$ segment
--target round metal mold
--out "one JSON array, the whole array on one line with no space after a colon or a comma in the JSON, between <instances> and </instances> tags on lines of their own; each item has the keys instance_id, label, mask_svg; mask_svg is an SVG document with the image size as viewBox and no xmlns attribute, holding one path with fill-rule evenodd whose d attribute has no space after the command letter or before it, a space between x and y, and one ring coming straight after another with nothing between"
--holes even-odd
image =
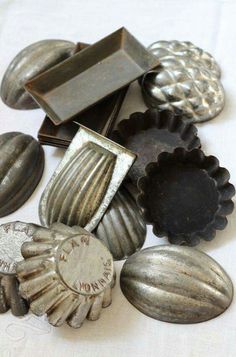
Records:
<instances>
[{"instance_id":1,"label":"round metal mold","mask_svg":"<svg viewBox=\"0 0 236 357\"><path fill-rule=\"evenodd\" d=\"M196 46L192 43L188 41L181 41L173 40L171 41L158 41L151 44L148 48L150 52L158 57L163 58L163 62L173 58L173 56L178 56L184 58L182 59L189 58L195 61L199 66L203 66L212 72L216 77L221 78L221 71L219 65L211 54Z\"/></svg>"},{"instance_id":2,"label":"round metal mold","mask_svg":"<svg viewBox=\"0 0 236 357\"><path fill-rule=\"evenodd\" d=\"M11 62L6 71L2 80L0 92L3 102L8 106L15 109L33 109L38 107L38 105L24 88L26 82L59 63L71 56L75 50L75 44L69 41L49 39L51 40L43 40L32 44L25 48L20 52L17 55Z\"/></svg>"},{"instance_id":3,"label":"round metal mold","mask_svg":"<svg viewBox=\"0 0 236 357\"><path fill-rule=\"evenodd\" d=\"M5 216L15 211L25 203L25 202L32 194L39 182L43 173L44 165L44 152L39 142L29 135L17 132L11 132L0 135L0 154L1 158L0 167L0 217Z\"/></svg>"},{"instance_id":4,"label":"round metal mold","mask_svg":"<svg viewBox=\"0 0 236 357\"><path fill-rule=\"evenodd\" d=\"M146 236L146 225L139 208L134 199L125 187L121 187L114 197L105 214L94 232L94 235L105 244L113 256L114 260L119 260L124 259L133 254L143 246Z\"/></svg>"},{"instance_id":5,"label":"round metal mold","mask_svg":"<svg viewBox=\"0 0 236 357\"><path fill-rule=\"evenodd\" d=\"M209 320L221 314L228 308L232 301L233 295L233 285L228 275L218 263L206 254L190 247L163 245L148 248L136 253L127 259L121 271L120 280L121 290L130 303L141 312L148 316L158 320L174 323L187 324L197 323Z\"/></svg>"},{"instance_id":6,"label":"round metal mold","mask_svg":"<svg viewBox=\"0 0 236 357\"><path fill-rule=\"evenodd\" d=\"M75 230L60 223L54 223L50 229L41 227L34 233L32 242L27 242L22 245L22 254L25 259L17 265L17 275L20 282L20 292L22 296L30 302L30 308L33 313L38 316L47 314L49 323L55 326L61 326L65 321L72 327L76 328L80 327L85 319L95 320L99 318L102 308L111 304L111 290L114 285L114 269L112 256L106 247L90 233L78 227Z\"/></svg>"},{"instance_id":7,"label":"round metal mold","mask_svg":"<svg viewBox=\"0 0 236 357\"><path fill-rule=\"evenodd\" d=\"M21 245L25 242L30 240L36 228L36 226L32 224L28 224L20 222L11 222L0 225L0 313L3 313L11 309L12 314L16 316L22 316L28 313L28 303L23 299L19 293L19 284L16 275L16 266L18 262L22 260L21 249Z\"/></svg>"},{"instance_id":8,"label":"round metal mold","mask_svg":"<svg viewBox=\"0 0 236 357\"><path fill-rule=\"evenodd\" d=\"M139 178L145 175L145 168L148 163L155 161L160 153L164 151L169 152L173 152L175 148L182 147L188 150L191 150L195 148L200 148L201 144L197 134L197 129L193 124L187 123L181 117L168 110L164 110L160 111L156 109L150 109L143 113L137 112L130 115L129 119L123 120L119 123L117 130L113 132L112 139L124 146L136 154L137 158L129 172L129 176L134 184L136 184Z\"/></svg>"},{"instance_id":9,"label":"round metal mold","mask_svg":"<svg viewBox=\"0 0 236 357\"><path fill-rule=\"evenodd\" d=\"M183 115L185 120L189 122L202 122L212 119L221 112L224 106L224 90L219 78L220 74L219 67L210 55L192 45L180 45L175 43L164 41L160 41L150 46L149 50L154 53L160 59L160 65L155 69L146 73L140 81L145 102L148 107L156 107L159 109L168 109ZM178 49L183 47L183 50Z\"/></svg>"},{"instance_id":10,"label":"round metal mold","mask_svg":"<svg viewBox=\"0 0 236 357\"><path fill-rule=\"evenodd\" d=\"M233 185L229 183L230 174L225 168L219 167L219 163L216 157L212 156L205 156L201 150L195 149L191 151L187 151L182 148L178 148L172 153L161 153L158 158L157 162L149 164L146 168L146 175L139 180L138 185L140 192L138 198L138 202L144 211L144 216L147 222L152 224L154 234L160 237L167 236L170 242L176 244L184 244L193 246L199 243L201 238L208 241L212 240L215 236L217 230L223 230L227 224L227 220L226 216L233 211L234 205L231 199L235 193L235 189Z\"/></svg>"}]
</instances>

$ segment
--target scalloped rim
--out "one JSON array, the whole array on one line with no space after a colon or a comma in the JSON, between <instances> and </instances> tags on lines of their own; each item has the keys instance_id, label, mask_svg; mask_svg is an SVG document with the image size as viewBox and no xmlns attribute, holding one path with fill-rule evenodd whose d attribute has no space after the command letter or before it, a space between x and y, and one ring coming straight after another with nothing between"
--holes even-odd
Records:
<instances>
[{"instance_id":1,"label":"scalloped rim","mask_svg":"<svg viewBox=\"0 0 236 357\"><path fill-rule=\"evenodd\" d=\"M208 241L212 240L216 234L216 230L223 230L227 224L227 220L226 216L233 212L234 204L231 199L235 194L235 189L233 185L229 183L230 175L227 169L219 166L219 162L217 158L213 156L206 156L201 149L195 149L188 151L182 148L176 148L173 153L164 152L159 155L157 162L153 162L147 165L146 170L146 175L139 179L138 183L139 193L137 200L138 203L142 209L144 217L147 223L153 224L153 232L155 235L160 237L167 236L170 243L177 244L184 244L194 246L198 244L201 239ZM204 169L214 181L219 194L218 201L218 208L211 222L208 223L206 227L202 230L187 234L182 235L180 234L177 235L171 234L167 231L161 230L157 223L153 222L150 212L147 207L146 202L147 197L145 193L146 187L149 183L149 177L165 162L171 160L176 161L196 163L200 169Z\"/></svg>"}]
</instances>

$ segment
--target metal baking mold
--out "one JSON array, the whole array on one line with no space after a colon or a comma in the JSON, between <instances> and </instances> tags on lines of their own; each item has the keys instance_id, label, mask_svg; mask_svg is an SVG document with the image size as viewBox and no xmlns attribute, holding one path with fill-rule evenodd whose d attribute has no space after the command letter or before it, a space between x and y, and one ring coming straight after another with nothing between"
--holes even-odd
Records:
<instances>
[{"instance_id":1,"label":"metal baking mold","mask_svg":"<svg viewBox=\"0 0 236 357\"><path fill-rule=\"evenodd\" d=\"M220 167L218 159L213 156L205 156L201 150L195 149L191 151L187 151L182 148L178 148L172 153L168 153L164 152L159 155L157 162L149 164L146 168L146 175L139 180L138 185L140 192L138 198L138 202L143 209L146 221L152 224L154 234L160 237L167 236L170 242L176 244L184 244L193 246L199 243L201 238L207 241L212 240L216 234L216 230L223 230L227 224L227 220L226 216L233 212L234 204L232 198L235 193L235 189L233 185L229 183L230 174L225 168Z\"/></svg>"},{"instance_id":2,"label":"metal baking mold","mask_svg":"<svg viewBox=\"0 0 236 357\"><path fill-rule=\"evenodd\" d=\"M32 242L27 242L22 245L22 254L25 259L17 265L17 275L20 282L20 292L23 297L30 301L30 308L32 312L38 316L47 314L49 323L55 326L60 326L66 321L72 328L79 328L85 319L95 320L99 318L102 308L110 305L111 301L111 290L114 285L114 269L112 256L106 247L90 233L82 229L78 230L78 226L76 233L72 233L71 228L56 223L49 229L41 227L34 233Z\"/></svg>"},{"instance_id":3,"label":"metal baking mold","mask_svg":"<svg viewBox=\"0 0 236 357\"><path fill-rule=\"evenodd\" d=\"M140 81L144 100L148 107L155 107L159 109L168 109L185 116L185 120L189 122L202 122L212 119L221 112L224 106L225 100L224 90L219 78L220 74L219 68L214 60L209 54L203 53L203 51L185 43L163 41L159 41L149 46L149 51L157 56L160 61L160 65L153 70L146 73Z\"/></svg>"},{"instance_id":4,"label":"metal baking mold","mask_svg":"<svg viewBox=\"0 0 236 357\"><path fill-rule=\"evenodd\" d=\"M145 249L129 257L122 268L120 279L121 290L130 303L140 311L146 315L155 319L172 323L189 324L201 322L209 320L221 314L228 308L232 301L233 295L233 285L228 275L218 263L210 257L204 253L192 248L180 246L162 245Z\"/></svg>"},{"instance_id":5,"label":"metal baking mold","mask_svg":"<svg viewBox=\"0 0 236 357\"><path fill-rule=\"evenodd\" d=\"M132 36L125 28L122 28L103 39L76 54L42 74L27 82L25 87L28 91L45 111L55 125L59 125L73 118L80 113L96 103L120 89L126 86L149 70L155 67L159 64L157 57L153 55Z\"/></svg>"},{"instance_id":6,"label":"metal baking mold","mask_svg":"<svg viewBox=\"0 0 236 357\"><path fill-rule=\"evenodd\" d=\"M10 64L7 69L2 80L0 92L3 102L10 107L16 109L33 109L38 107L38 105L31 96L24 88L25 83L36 76L61 62L72 55L75 50L75 44L69 41L59 40L43 40L32 44L20 51Z\"/></svg>"},{"instance_id":7,"label":"metal baking mold","mask_svg":"<svg viewBox=\"0 0 236 357\"><path fill-rule=\"evenodd\" d=\"M104 136L109 137L116 123L116 120L123 102L127 93L128 87L125 87L100 102L84 112L76 116L73 121L57 126L53 124L49 117L46 116L38 133L38 139L41 144L59 147L66 148L70 145L70 143L77 132L79 128L79 124L85 125L87 127L95 131Z\"/></svg>"},{"instance_id":8,"label":"metal baking mold","mask_svg":"<svg viewBox=\"0 0 236 357\"><path fill-rule=\"evenodd\" d=\"M10 132L0 135L0 155L1 159L0 164L0 217L5 216L15 211L24 204L31 195L40 181L44 168L44 153L42 148L38 141L33 138L32 136L17 132Z\"/></svg>"},{"instance_id":9,"label":"metal baking mold","mask_svg":"<svg viewBox=\"0 0 236 357\"><path fill-rule=\"evenodd\" d=\"M197 135L197 129L193 124L187 123L184 121L181 115L176 115L172 112L168 110L164 110L160 111L156 109L150 109L143 113L139 112L131 114L129 118L121 121L118 125L117 130L113 132L111 138L119 144L136 153L137 159L129 172L129 176L134 184L137 184L138 179L145 175L145 168L148 163L155 161L160 153L164 151L169 152L173 152L175 148L180 147L190 150L201 147L200 141Z\"/></svg>"},{"instance_id":10,"label":"metal baking mold","mask_svg":"<svg viewBox=\"0 0 236 357\"><path fill-rule=\"evenodd\" d=\"M52 177L42 195L39 206L39 214L40 220L43 226L49 226L55 222L61 222L69 226L78 225L90 231L94 230L102 217L134 161L136 157L136 155L119 145L86 128L81 125L77 133Z\"/></svg>"},{"instance_id":11,"label":"metal baking mold","mask_svg":"<svg viewBox=\"0 0 236 357\"><path fill-rule=\"evenodd\" d=\"M125 187L121 187L116 194L94 232L93 232L96 237L104 243L113 255L114 260L119 260L124 259L141 249L145 241L146 235L146 225L139 209L134 199Z\"/></svg>"},{"instance_id":12,"label":"metal baking mold","mask_svg":"<svg viewBox=\"0 0 236 357\"><path fill-rule=\"evenodd\" d=\"M27 303L25 299L22 298L19 292L19 283L16 277L17 276L8 276L4 275L6 276L0 276L0 314L6 312L10 309L12 310L11 311L14 316L23 316L27 314L29 309L28 303Z\"/></svg>"}]
</instances>

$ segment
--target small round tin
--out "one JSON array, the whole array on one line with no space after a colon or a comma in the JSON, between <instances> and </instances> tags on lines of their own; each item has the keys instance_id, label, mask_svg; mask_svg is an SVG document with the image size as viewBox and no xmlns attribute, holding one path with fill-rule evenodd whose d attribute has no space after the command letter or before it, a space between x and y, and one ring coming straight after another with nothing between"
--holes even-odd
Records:
<instances>
[{"instance_id":1,"label":"small round tin","mask_svg":"<svg viewBox=\"0 0 236 357\"><path fill-rule=\"evenodd\" d=\"M119 124L117 130L113 132L112 139L134 152L137 156L136 160L129 171L129 175L133 183L137 183L138 179L145 175L145 168L148 163L155 161L160 153L164 151L169 152L173 152L176 147L182 147L188 150L192 150L194 148L198 148L201 146L200 141L197 135L197 128L192 124L186 123L181 117L168 110L159 111L156 109L150 109L143 113L138 112L131 114L130 119L122 120Z\"/></svg>"},{"instance_id":2,"label":"small round tin","mask_svg":"<svg viewBox=\"0 0 236 357\"><path fill-rule=\"evenodd\" d=\"M148 222L154 225L153 233L158 236L167 236L170 242L176 244L185 244L193 246L199 243L201 238L208 241L214 238L217 230L223 230L227 224L227 220L226 216L233 211L234 205L231 199L235 193L234 186L229 183L229 173L225 168L219 167L219 161L213 156L205 156L201 150L195 149L191 151L187 151L182 148L178 148L172 153L164 153L160 154L157 162L149 164L146 169L146 176L142 177L138 183L139 188L141 192L138 198L138 202L144 210L144 216Z\"/></svg>"}]
</instances>

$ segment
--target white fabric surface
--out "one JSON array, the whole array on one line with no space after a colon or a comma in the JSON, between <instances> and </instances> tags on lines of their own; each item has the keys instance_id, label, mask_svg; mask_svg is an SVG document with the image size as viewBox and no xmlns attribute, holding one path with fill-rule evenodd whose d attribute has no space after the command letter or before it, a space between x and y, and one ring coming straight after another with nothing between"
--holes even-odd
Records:
<instances>
[{"instance_id":1,"label":"white fabric surface","mask_svg":"<svg viewBox=\"0 0 236 357\"><path fill-rule=\"evenodd\" d=\"M236 0L223 0L118 0L0 0L0 80L13 57L24 47L38 40L49 38L58 38L93 43L122 26L127 27L145 46L157 40L188 40L212 53L222 67L222 79L226 92L226 104L224 110L217 118L198 127L203 148L206 153L215 155L219 158L221 165L230 169L232 183L236 183L235 142L236 122L236 80L235 63L236 49L235 45L236 29ZM108 308L103 310L100 320L93 322L86 321L81 329L74 330L66 326L54 328L47 323L45 318L37 318L30 315L21 319L13 317L10 313L0 316L0 357L43 356L47 357L76 356L124 357L128 356L189 357L236 357L236 302L222 315L208 322L194 325L177 325L156 321L143 315L129 304L120 292L119 278L113 294L113 304ZM235 211L230 217L227 229L218 233L214 241L209 243L201 243L199 247L217 260L226 270L236 285L236 234ZM40 196L62 155L63 151L55 148L45 147L46 165L42 181L30 199L16 212L7 217L0 219L0 224L10 221L18 220L39 223L37 209ZM24 111L11 110L0 101L0 133L11 131L21 131L36 136L44 115L42 110ZM130 113L145 109L141 96L139 86L135 83L130 90L120 114L120 118L128 117ZM163 244L166 240L155 238L150 228L145 246ZM123 261L115 264L119 271Z\"/></svg>"}]
</instances>

